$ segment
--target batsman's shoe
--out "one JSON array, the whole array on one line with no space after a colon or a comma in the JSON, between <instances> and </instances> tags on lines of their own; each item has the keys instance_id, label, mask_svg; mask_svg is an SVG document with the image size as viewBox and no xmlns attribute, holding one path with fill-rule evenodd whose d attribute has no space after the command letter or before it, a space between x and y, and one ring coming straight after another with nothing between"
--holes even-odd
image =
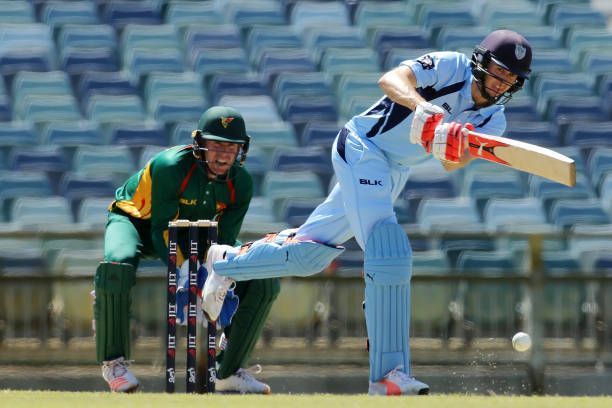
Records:
<instances>
[{"instance_id":1,"label":"batsman's shoe","mask_svg":"<svg viewBox=\"0 0 612 408\"><path fill-rule=\"evenodd\" d=\"M235 282L230 278L218 275L214 271L213 266L216 261L223 260L227 251L234 248L227 245L212 245L208 251L205 266L208 273L202 292L202 309L207 319L212 322L217 320L224 302L227 292Z\"/></svg>"},{"instance_id":2,"label":"batsman's shoe","mask_svg":"<svg viewBox=\"0 0 612 408\"><path fill-rule=\"evenodd\" d=\"M224 379L216 379L216 392L229 393L252 394L270 394L271 392L269 385L255 379L252 374L257 374L262 371L260 365L256 365L248 369L238 369L234 375Z\"/></svg>"},{"instance_id":3,"label":"batsman's shoe","mask_svg":"<svg viewBox=\"0 0 612 408\"><path fill-rule=\"evenodd\" d=\"M385 375L381 381L369 383L369 395L425 395L429 394L429 385L419 381L405 373L402 366L399 366L394 369Z\"/></svg>"},{"instance_id":4,"label":"batsman's shoe","mask_svg":"<svg viewBox=\"0 0 612 408\"><path fill-rule=\"evenodd\" d=\"M122 357L117 358L117 359L109 361L104 361L102 367L102 374L109 386L111 391L128 393L136 391L140 384L136 377L128 369L130 362Z\"/></svg>"}]
</instances>

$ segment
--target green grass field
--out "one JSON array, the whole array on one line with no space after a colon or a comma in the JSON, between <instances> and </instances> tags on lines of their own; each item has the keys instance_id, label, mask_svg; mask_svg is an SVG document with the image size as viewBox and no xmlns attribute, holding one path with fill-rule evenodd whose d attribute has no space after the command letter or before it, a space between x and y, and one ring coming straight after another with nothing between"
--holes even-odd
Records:
<instances>
[{"instance_id":1,"label":"green grass field","mask_svg":"<svg viewBox=\"0 0 612 408\"><path fill-rule=\"evenodd\" d=\"M227 408L240 407L264 407L268 408L307 407L340 407L344 408L361 407L380 407L384 400L384 407L439 408L458 406L473 408L495 408L499 407L520 408L572 408L581 407L596 408L611 407L612 397L522 397L447 395L438 395L418 397L371 397L364 395L336 395L329 394L299 395L283 394L267 396L207 395L164 394L142 393L126 395L103 393L86 393L39 391L0 391L0 406L13 408L22 407L32 408L37 406L46 408L85 407L89 408L114 406L119 407L219 407Z\"/></svg>"}]
</instances>

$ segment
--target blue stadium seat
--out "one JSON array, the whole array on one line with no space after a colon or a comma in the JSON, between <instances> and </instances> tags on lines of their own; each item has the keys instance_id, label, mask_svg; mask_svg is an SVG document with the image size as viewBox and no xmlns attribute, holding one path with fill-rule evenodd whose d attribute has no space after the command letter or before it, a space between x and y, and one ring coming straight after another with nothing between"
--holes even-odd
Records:
<instances>
[{"instance_id":1,"label":"blue stadium seat","mask_svg":"<svg viewBox=\"0 0 612 408\"><path fill-rule=\"evenodd\" d=\"M11 221L27 229L33 227L39 228L41 225L50 226L57 224L62 225L71 224L74 222L69 203L64 197L54 196L49 196L45 197L27 197L17 198L13 204L11 215Z\"/></svg>"},{"instance_id":2,"label":"blue stadium seat","mask_svg":"<svg viewBox=\"0 0 612 408\"><path fill-rule=\"evenodd\" d=\"M333 96L314 96L292 95L284 98L284 103L279 107L284 120L294 124L318 120L327 121L336 121L338 117Z\"/></svg>"},{"instance_id":3,"label":"blue stadium seat","mask_svg":"<svg viewBox=\"0 0 612 408\"><path fill-rule=\"evenodd\" d=\"M3 52L0 56L0 73L10 82L13 75L20 71L31 71L42 72L54 69L54 59L50 49L44 48L26 48L22 49L14 49ZM31 45L26 46L30 47Z\"/></svg>"},{"instance_id":4,"label":"blue stadium seat","mask_svg":"<svg viewBox=\"0 0 612 408\"><path fill-rule=\"evenodd\" d=\"M440 50L449 51L456 51L462 48L467 48L472 49L481 42L484 37L491 31L487 28L483 27L462 27L448 26L442 28L438 34L435 42Z\"/></svg>"},{"instance_id":5,"label":"blue stadium seat","mask_svg":"<svg viewBox=\"0 0 612 408\"><path fill-rule=\"evenodd\" d=\"M209 79L208 92L213 103L216 103L223 95L267 95L269 92L263 80L259 74L251 73L219 73L211 75Z\"/></svg>"},{"instance_id":6,"label":"blue stadium seat","mask_svg":"<svg viewBox=\"0 0 612 408\"><path fill-rule=\"evenodd\" d=\"M141 152L138 158L137 166L139 169L145 167L151 158L152 159L155 155L167 149L167 146L147 145L143 147Z\"/></svg>"},{"instance_id":7,"label":"blue stadium seat","mask_svg":"<svg viewBox=\"0 0 612 408\"><path fill-rule=\"evenodd\" d=\"M193 25L197 24L202 25L218 24L218 22L223 21L222 13L218 11L214 3L212 2L188 1L183 1L177 2L173 1L168 3L164 15L164 23L178 26Z\"/></svg>"},{"instance_id":8,"label":"blue stadium seat","mask_svg":"<svg viewBox=\"0 0 612 408\"><path fill-rule=\"evenodd\" d=\"M90 97L86 109L87 115L90 120L102 122L141 121L146 119L145 109L139 97L135 95L113 95L95 94Z\"/></svg>"},{"instance_id":9,"label":"blue stadium seat","mask_svg":"<svg viewBox=\"0 0 612 408\"><path fill-rule=\"evenodd\" d=\"M59 194L69 200L73 205L73 209L76 213L76 209L81 200L91 197L105 197L109 203L114 197L116 186L113 179L107 176L97 176L89 174L82 174L70 172L66 172L60 181L58 190Z\"/></svg>"},{"instance_id":10,"label":"blue stadium seat","mask_svg":"<svg viewBox=\"0 0 612 408\"><path fill-rule=\"evenodd\" d=\"M77 101L72 95L34 95L23 98L15 108L15 118L35 122L44 122L58 120L78 121L82 118Z\"/></svg>"},{"instance_id":11,"label":"blue stadium seat","mask_svg":"<svg viewBox=\"0 0 612 408\"><path fill-rule=\"evenodd\" d=\"M119 71L119 61L115 49L108 47L85 48L83 47L66 47L61 50L59 57L59 65L61 69L72 75L82 74L90 71L107 72Z\"/></svg>"},{"instance_id":12,"label":"blue stadium seat","mask_svg":"<svg viewBox=\"0 0 612 408\"><path fill-rule=\"evenodd\" d=\"M80 77L78 84L78 93L82 101L88 101L93 94L124 95L137 95L137 88L131 83L127 73L119 71L121 72L84 72Z\"/></svg>"},{"instance_id":13,"label":"blue stadium seat","mask_svg":"<svg viewBox=\"0 0 612 408\"><path fill-rule=\"evenodd\" d=\"M571 55L575 56L575 60L577 60L581 53L590 48L600 48L605 49L612 39L612 33L604 28L587 28L577 27L568 31L565 44L567 48L569 48Z\"/></svg>"},{"instance_id":14,"label":"blue stadium seat","mask_svg":"<svg viewBox=\"0 0 612 408\"><path fill-rule=\"evenodd\" d=\"M14 24L34 23L36 21L34 9L30 1L10 0L12 1L0 1L0 23L5 24L7 23Z\"/></svg>"},{"instance_id":15,"label":"blue stadium seat","mask_svg":"<svg viewBox=\"0 0 612 408\"><path fill-rule=\"evenodd\" d=\"M0 128L0 148L9 148L15 146L24 146L31 145L38 140L37 132L31 122L17 121L12 122L4 122Z\"/></svg>"},{"instance_id":16,"label":"blue stadium seat","mask_svg":"<svg viewBox=\"0 0 612 408\"><path fill-rule=\"evenodd\" d=\"M124 182L127 177L131 176L135 170L135 160L127 146L105 146L96 147L94 150L87 146L82 146L76 149L73 159L72 171L77 173L101 176L112 176L117 185Z\"/></svg>"},{"instance_id":17,"label":"blue stadium seat","mask_svg":"<svg viewBox=\"0 0 612 408\"><path fill-rule=\"evenodd\" d=\"M607 23L606 17L601 11L595 10L588 4L555 4L551 9L549 14L548 23L553 26L556 30L561 31L577 26L593 28L596 27L600 27L605 28Z\"/></svg>"},{"instance_id":18,"label":"blue stadium seat","mask_svg":"<svg viewBox=\"0 0 612 408\"><path fill-rule=\"evenodd\" d=\"M430 40L429 32L419 26L397 27L381 27L371 30L368 40L370 46L381 54L382 59L386 56L386 52L393 48L410 48L422 49L429 48L433 46Z\"/></svg>"},{"instance_id":19,"label":"blue stadium seat","mask_svg":"<svg viewBox=\"0 0 612 408\"><path fill-rule=\"evenodd\" d=\"M603 122L573 122L568 125L564 137L564 145L575 146L590 148L605 146L612 147L612 138L609 136L612 135L612 121L607 121Z\"/></svg>"},{"instance_id":20,"label":"blue stadium seat","mask_svg":"<svg viewBox=\"0 0 612 408\"><path fill-rule=\"evenodd\" d=\"M58 146L32 146L24 147L18 146L12 150L9 158L10 168L14 170L30 170L37 171L62 172L68 169L68 165L67 160L63 153Z\"/></svg>"},{"instance_id":21,"label":"blue stadium seat","mask_svg":"<svg viewBox=\"0 0 612 408\"><path fill-rule=\"evenodd\" d=\"M70 47L83 48L87 49L101 47L107 47L113 49L117 49L117 37L115 31L112 26L103 24L92 25L72 24L65 24L59 30L57 36L57 43L60 50Z\"/></svg>"},{"instance_id":22,"label":"blue stadium seat","mask_svg":"<svg viewBox=\"0 0 612 408\"><path fill-rule=\"evenodd\" d=\"M297 133L299 136L299 146L319 146L325 148L330 148L340 129L340 125L335 121L330 122L315 120L317 121L310 121L300 126L296 126L296 129L300 129Z\"/></svg>"},{"instance_id":23,"label":"blue stadium seat","mask_svg":"<svg viewBox=\"0 0 612 408\"><path fill-rule=\"evenodd\" d=\"M267 48L300 48L304 45L299 35L294 31L290 25L276 26L254 26L246 33L245 47L248 51L249 55L252 56L259 50Z\"/></svg>"},{"instance_id":24,"label":"blue stadium seat","mask_svg":"<svg viewBox=\"0 0 612 408\"><path fill-rule=\"evenodd\" d=\"M43 5L40 13L41 21L53 28L66 24L100 24L95 3L86 1L79 1L77 2L48 2Z\"/></svg>"},{"instance_id":25,"label":"blue stadium seat","mask_svg":"<svg viewBox=\"0 0 612 408\"><path fill-rule=\"evenodd\" d=\"M564 200L557 200L552 206L550 212L550 220L560 227L566 228L574 226L578 224L588 224L597 225L610 223L610 217L603 211L600 199Z\"/></svg>"},{"instance_id":26,"label":"blue stadium seat","mask_svg":"<svg viewBox=\"0 0 612 408\"><path fill-rule=\"evenodd\" d=\"M599 48L589 48L582 52L582 56L579 61L579 65L582 71L598 75L605 75L612 72L612 51L607 50L603 50Z\"/></svg>"},{"instance_id":27,"label":"blue stadium seat","mask_svg":"<svg viewBox=\"0 0 612 408\"><path fill-rule=\"evenodd\" d=\"M112 200L106 197L92 197L90 198L84 198L81 202L77 214L77 222L88 225L90 229L94 229L103 230L107 221L107 210Z\"/></svg>"},{"instance_id":28,"label":"blue stadium seat","mask_svg":"<svg viewBox=\"0 0 612 408\"><path fill-rule=\"evenodd\" d=\"M172 49L179 49L181 46L177 27L172 25L165 24L155 25L143 25L130 23L125 26L121 32L120 45L124 54L136 48L159 49L169 48Z\"/></svg>"},{"instance_id":29,"label":"blue stadium seat","mask_svg":"<svg viewBox=\"0 0 612 408\"><path fill-rule=\"evenodd\" d=\"M540 200L534 198L512 199L493 198L489 200L484 210L484 218L488 228L494 231L521 224L534 225L547 224L547 219Z\"/></svg>"},{"instance_id":30,"label":"blue stadium seat","mask_svg":"<svg viewBox=\"0 0 612 408\"><path fill-rule=\"evenodd\" d=\"M245 98L241 96L235 96L227 95L222 97L218 102L219 105L233 107L241 113L249 127L252 128L255 123L265 123L270 125L274 122L277 122L282 120L278 112L276 105L271 97L266 95L256 95Z\"/></svg>"},{"instance_id":31,"label":"blue stadium seat","mask_svg":"<svg viewBox=\"0 0 612 408\"><path fill-rule=\"evenodd\" d=\"M377 55L371 48L328 48L322 53L319 64L321 71L327 74L335 74L347 72L380 72L380 68Z\"/></svg>"},{"instance_id":32,"label":"blue stadium seat","mask_svg":"<svg viewBox=\"0 0 612 408\"><path fill-rule=\"evenodd\" d=\"M241 48L242 44L239 27L233 24L220 24L202 25L199 24L187 26L183 35L184 48L187 56L201 49L224 49Z\"/></svg>"},{"instance_id":33,"label":"blue stadium seat","mask_svg":"<svg viewBox=\"0 0 612 408\"><path fill-rule=\"evenodd\" d=\"M546 110L546 117L559 123L571 123L577 120L603 121L611 119L604 106L604 101L598 96L572 96L571 99L564 95L552 96L548 101L548 106Z\"/></svg>"},{"instance_id":34,"label":"blue stadium seat","mask_svg":"<svg viewBox=\"0 0 612 408\"><path fill-rule=\"evenodd\" d=\"M459 227L472 228L470 227L482 225L474 203L468 198L462 197L460 198L439 198L423 199L418 207L416 219L422 229L426 231L437 230L444 230Z\"/></svg>"},{"instance_id":35,"label":"blue stadium seat","mask_svg":"<svg viewBox=\"0 0 612 408\"><path fill-rule=\"evenodd\" d=\"M576 181L576 186L572 187L568 187L552 181L543 178L532 176L529 180L529 185L530 195L536 197L541 200L547 213L555 200L566 199L588 199L594 196L594 193L588 181L583 174L578 173Z\"/></svg>"},{"instance_id":36,"label":"blue stadium seat","mask_svg":"<svg viewBox=\"0 0 612 408\"><path fill-rule=\"evenodd\" d=\"M159 146L168 146L169 140L163 125L161 122L151 121L145 121L141 122L130 122L122 123L120 122L108 124L105 128L106 138L106 144L111 145L123 145L137 147L152 145Z\"/></svg>"},{"instance_id":37,"label":"blue stadium seat","mask_svg":"<svg viewBox=\"0 0 612 408\"><path fill-rule=\"evenodd\" d=\"M280 211L284 201L289 198L319 198L322 200L325 195L321 181L315 172L307 171L291 172L277 171L268 171L265 176L262 183L262 195L270 200L276 219L281 219L281 215Z\"/></svg>"},{"instance_id":38,"label":"blue stadium seat","mask_svg":"<svg viewBox=\"0 0 612 408\"><path fill-rule=\"evenodd\" d=\"M131 75L137 78L141 75L157 71L170 72L180 72L184 71L183 55L180 49L176 48L164 48L156 49L153 53L151 49L143 48L135 48L127 51L123 56L123 69L127 70Z\"/></svg>"},{"instance_id":39,"label":"blue stadium seat","mask_svg":"<svg viewBox=\"0 0 612 408\"><path fill-rule=\"evenodd\" d=\"M354 25L366 30L379 27L398 26L404 26L408 23L414 20L413 10L405 2L386 2L383 4L377 1L360 1L356 6L354 17Z\"/></svg>"},{"instance_id":40,"label":"blue stadium seat","mask_svg":"<svg viewBox=\"0 0 612 408\"><path fill-rule=\"evenodd\" d=\"M281 121L280 119L272 120L266 121L258 121L252 122L247 120L248 132L252 139L252 144L262 149L270 151L278 147L297 147L298 143L294 128L287 122Z\"/></svg>"},{"instance_id":41,"label":"blue stadium seat","mask_svg":"<svg viewBox=\"0 0 612 408\"><path fill-rule=\"evenodd\" d=\"M314 59L318 60L325 51L330 48L363 48L367 46L365 38L359 28L348 26L327 26L325 27L316 27L306 28L302 33L302 37L304 41L305 47L311 51Z\"/></svg>"},{"instance_id":42,"label":"blue stadium seat","mask_svg":"<svg viewBox=\"0 0 612 408\"><path fill-rule=\"evenodd\" d=\"M287 224L276 221L276 217L271 204L267 197L254 197L251 201L241 229L242 233L254 232L259 234L263 231L279 231L288 228Z\"/></svg>"},{"instance_id":43,"label":"blue stadium seat","mask_svg":"<svg viewBox=\"0 0 612 408\"><path fill-rule=\"evenodd\" d=\"M153 73L149 75L145 81L144 94L148 112L155 119L162 122L197 121L205 108L208 104L204 96L201 75L190 72L185 72L181 73Z\"/></svg>"},{"instance_id":44,"label":"blue stadium seat","mask_svg":"<svg viewBox=\"0 0 612 408\"><path fill-rule=\"evenodd\" d=\"M485 21L488 27L492 30L510 27L520 27L517 31L521 31L524 26L535 27L543 25L543 21L542 16L537 13L535 5L529 2L521 2L519 8L513 1L512 3L488 1L481 16L482 21Z\"/></svg>"},{"instance_id":45,"label":"blue stadium seat","mask_svg":"<svg viewBox=\"0 0 612 408\"><path fill-rule=\"evenodd\" d=\"M561 139L556 128L553 123L541 121L534 122L526 121L514 121L509 123L505 136L509 138L542 146L553 147L562 145Z\"/></svg>"},{"instance_id":46,"label":"blue stadium seat","mask_svg":"<svg viewBox=\"0 0 612 408\"><path fill-rule=\"evenodd\" d=\"M505 114L508 122L511 123L526 121L532 122L541 120L540 115L536 109L536 103L535 99L527 94L528 90L524 90L510 100L505 106Z\"/></svg>"},{"instance_id":47,"label":"blue stadium seat","mask_svg":"<svg viewBox=\"0 0 612 408\"><path fill-rule=\"evenodd\" d=\"M597 186L601 182L603 178L607 173L612 171L612 149L600 147L591 152L588 158L587 163L588 168L591 178L593 185Z\"/></svg>"},{"instance_id":48,"label":"blue stadium seat","mask_svg":"<svg viewBox=\"0 0 612 408\"><path fill-rule=\"evenodd\" d=\"M117 0L111 0L102 4L102 14L105 22L112 25L117 29L121 29L129 23L158 25L162 23L162 19L160 11L155 2L146 0L137 2L133 1Z\"/></svg>"},{"instance_id":49,"label":"blue stadium seat","mask_svg":"<svg viewBox=\"0 0 612 408\"><path fill-rule=\"evenodd\" d=\"M40 140L41 144L46 145L58 146L75 147L82 145L103 145L105 141L102 136L97 122L81 120L76 122L65 122L67 121L45 123L40 130L41 135Z\"/></svg>"},{"instance_id":50,"label":"blue stadium seat","mask_svg":"<svg viewBox=\"0 0 612 408\"><path fill-rule=\"evenodd\" d=\"M533 75L537 75L544 72L551 72L570 73L575 71L575 69L568 50L564 49L544 49L534 53L532 61L531 68Z\"/></svg>"},{"instance_id":51,"label":"blue stadium seat","mask_svg":"<svg viewBox=\"0 0 612 408\"><path fill-rule=\"evenodd\" d=\"M192 144L192 133L194 129L195 131L196 124L191 122L179 122L171 126L170 133L170 145L175 145Z\"/></svg>"},{"instance_id":52,"label":"blue stadium seat","mask_svg":"<svg viewBox=\"0 0 612 408\"><path fill-rule=\"evenodd\" d=\"M306 28L316 26L322 27L337 26L348 26L350 23L349 14L345 5L339 2L325 2L299 1L294 6L290 13L290 23L300 32L304 31Z\"/></svg>"},{"instance_id":53,"label":"blue stadium seat","mask_svg":"<svg viewBox=\"0 0 612 408\"><path fill-rule=\"evenodd\" d=\"M249 64L245 51L240 47L234 48L212 48L208 49L202 48L196 50L189 54L189 67L194 71L207 77L212 74L225 73L246 73L250 71Z\"/></svg>"},{"instance_id":54,"label":"blue stadium seat","mask_svg":"<svg viewBox=\"0 0 612 408\"><path fill-rule=\"evenodd\" d=\"M323 198L303 199L296 198L296 199L289 198L284 201L282 207L280 210L280 217L279 221L285 222L287 224L292 228L296 228L302 225L313 211L323 200Z\"/></svg>"},{"instance_id":55,"label":"blue stadium seat","mask_svg":"<svg viewBox=\"0 0 612 408\"><path fill-rule=\"evenodd\" d=\"M8 221L10 217L9 211L12 200L21 197L44 197L52 195L52 190L48 176L44 171L9 171L5 170L0 172L0 212L0 220Z\"/></svg>"},{"instance_id":56,"label":"blue stadium seat","mask_svg":"<svg viewBox=\"0 0 612 408\"><path fill-rule=\"evenodd\" d=\"M444 236L443 234L438 245L440 249L444 254L452 268L456 268L459 256L464 252L468 251L472 252L479 251L486 251L490 252L495 250L495 240L488 238L480 238L456 236Z\"/></svg>"},{"instance_id":57,"label":"blue stadium seat","mask_svg":"<svg viewBox=\"0 0 612 408\"><path fill-rule=\"evenodd\" d=\"M450 198L456 195L453 181L448 173L421 171L414 171L409 174L408 179L400 196L405 200L408 222L417 222L417 210L422 199L427 198Z\"/></svg>"},{"instance_id":58,"label":"blue stadium seat","mask_svg":"<svg viewBox=\"0 0 612 408\"><path fill-rule=\"evenodd\" d=\"M561 33L558 32L545 25L539 25L537 26L523 26L520 28L520 32L529 42L533 49L541 50L542 49L558 49L562 47Z\"/></svg>"},{"instance_id":59,"label":"blue stadium seat","mask_svg":"<svg viewBox=\"0 0 612 408\"><path fill-rule=\"evenodd\" d=\"M276 99L279 106L282 106L286 97L293 96L328 96L333 95L329 82L325 74L320 72L315 72L311 73L305 73L298 75L291 73L279 73L274 82L272 89L273 94Z\"/></svg>"},{"instance_id":60,"label":"blue stadium seat","mask_svg":"<svg viewBox=\"0 0 612 408\"><path fill-rule=\"evenodd\" d=\"M240 26L265 25L282 25L286 24L285 16L283 11L279 2L267 0L259 0L255 2L251 2L229 3L225 8L225 16L226 20Z\"/></svg>"},{"instance_id":61,"label":"blue stadium seat","mask_svg":"<svg viewBox=\"0 0 612 408\"><path fill-rule=\"evenodd\" d=\"M284 72L313 72L317 71L315 64L311 58L309 52L305 49L274 48L270 48L262 51L257 62L256 60L257 69L269 84L272 83L277 74Z\"/></svg>"},{"instance_id":62,"label":"blue stadium seat","mask_svg":"<svg viewBox=\"0 0 612 408\"><path fill-rule=\"evenodd\" d=\"M489 199L496 198L522 198L524 195L524 186L523 179L520 173L516 172L505 172L500 174L468 173L463 180L462 195L474 199L478 210L482 212Z\"/></svg>"},{"instance_id":63,"label":"blue stadium seat","mask_svg":"<svg viewBox=\"0 0 612 408\"><path fill-rule=\"evenodd\" d=\"M521 267L517 261L513 252L500 250L496 251L476 251L466 250L461 253L457 260L457 270L463 272L500 274L499 273L507 274L520 271Z\"/></svg>"},{"instance_id":64,"label":"blue stadium seat","mask_svg":"<svg viewBox=\"0 0 612 408\"><path fill-rule=\"evenodd\" d=\"M470 5L465 3L455 3L451 4L438 2L437 4L426 3L421 6L416 15L416 22L427 30L434 30L446 26L476 26L477 24Z\"/></svg>"},{"instance_id":65,"label":"blue stadium seat","mask_svg":"<svg viewBox=\"0 0 612 408\"><path fill-rule=\"evenodd\" d=\"M297 148L277 148L274 152L272 159L272 170L288 172L295 171L311 171L324 176L330 177L332 172L331 162L329 156L325 150L318 147L299 147Z\"/></svg>"}]
</instances>

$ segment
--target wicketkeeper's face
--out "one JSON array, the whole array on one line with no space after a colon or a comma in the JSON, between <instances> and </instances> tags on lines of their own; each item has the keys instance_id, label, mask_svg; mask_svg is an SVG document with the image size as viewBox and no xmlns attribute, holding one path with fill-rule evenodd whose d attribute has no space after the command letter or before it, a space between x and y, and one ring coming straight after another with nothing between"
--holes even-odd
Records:
<instances>
[{"instance_id":1,"label":"wicketkeeper's face","mask_svg":"<svg viewBox=\"0 0 612 408\"><path fill-rule=\"evenodd\" d=\"M223 175L227 173L235 161L240 149L240 144L227 142L222 142L210 140L206 140L204 146L207 150L205 152L205 158L209 170L216 176Z\"/></svg>"}]
</instances>

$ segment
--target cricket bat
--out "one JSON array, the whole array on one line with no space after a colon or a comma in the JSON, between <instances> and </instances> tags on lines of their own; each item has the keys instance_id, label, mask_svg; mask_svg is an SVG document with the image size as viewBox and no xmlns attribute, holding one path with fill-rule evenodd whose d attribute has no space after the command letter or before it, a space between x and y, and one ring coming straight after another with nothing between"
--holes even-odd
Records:
<instances>
[{"instance_id":1,"label":"cricket bat","mask_svg":"<svg viewBox=\"0 0 612 408\"><path fill-rule=\"evenodd\" d=\"M576 182L576 176L575 163L573 159L549 149L528 143L507 138L468 131L468 137L469 151L472 156L507 166L522 171L549 179L572 188Z\"/></svg>"}]
</instances>

